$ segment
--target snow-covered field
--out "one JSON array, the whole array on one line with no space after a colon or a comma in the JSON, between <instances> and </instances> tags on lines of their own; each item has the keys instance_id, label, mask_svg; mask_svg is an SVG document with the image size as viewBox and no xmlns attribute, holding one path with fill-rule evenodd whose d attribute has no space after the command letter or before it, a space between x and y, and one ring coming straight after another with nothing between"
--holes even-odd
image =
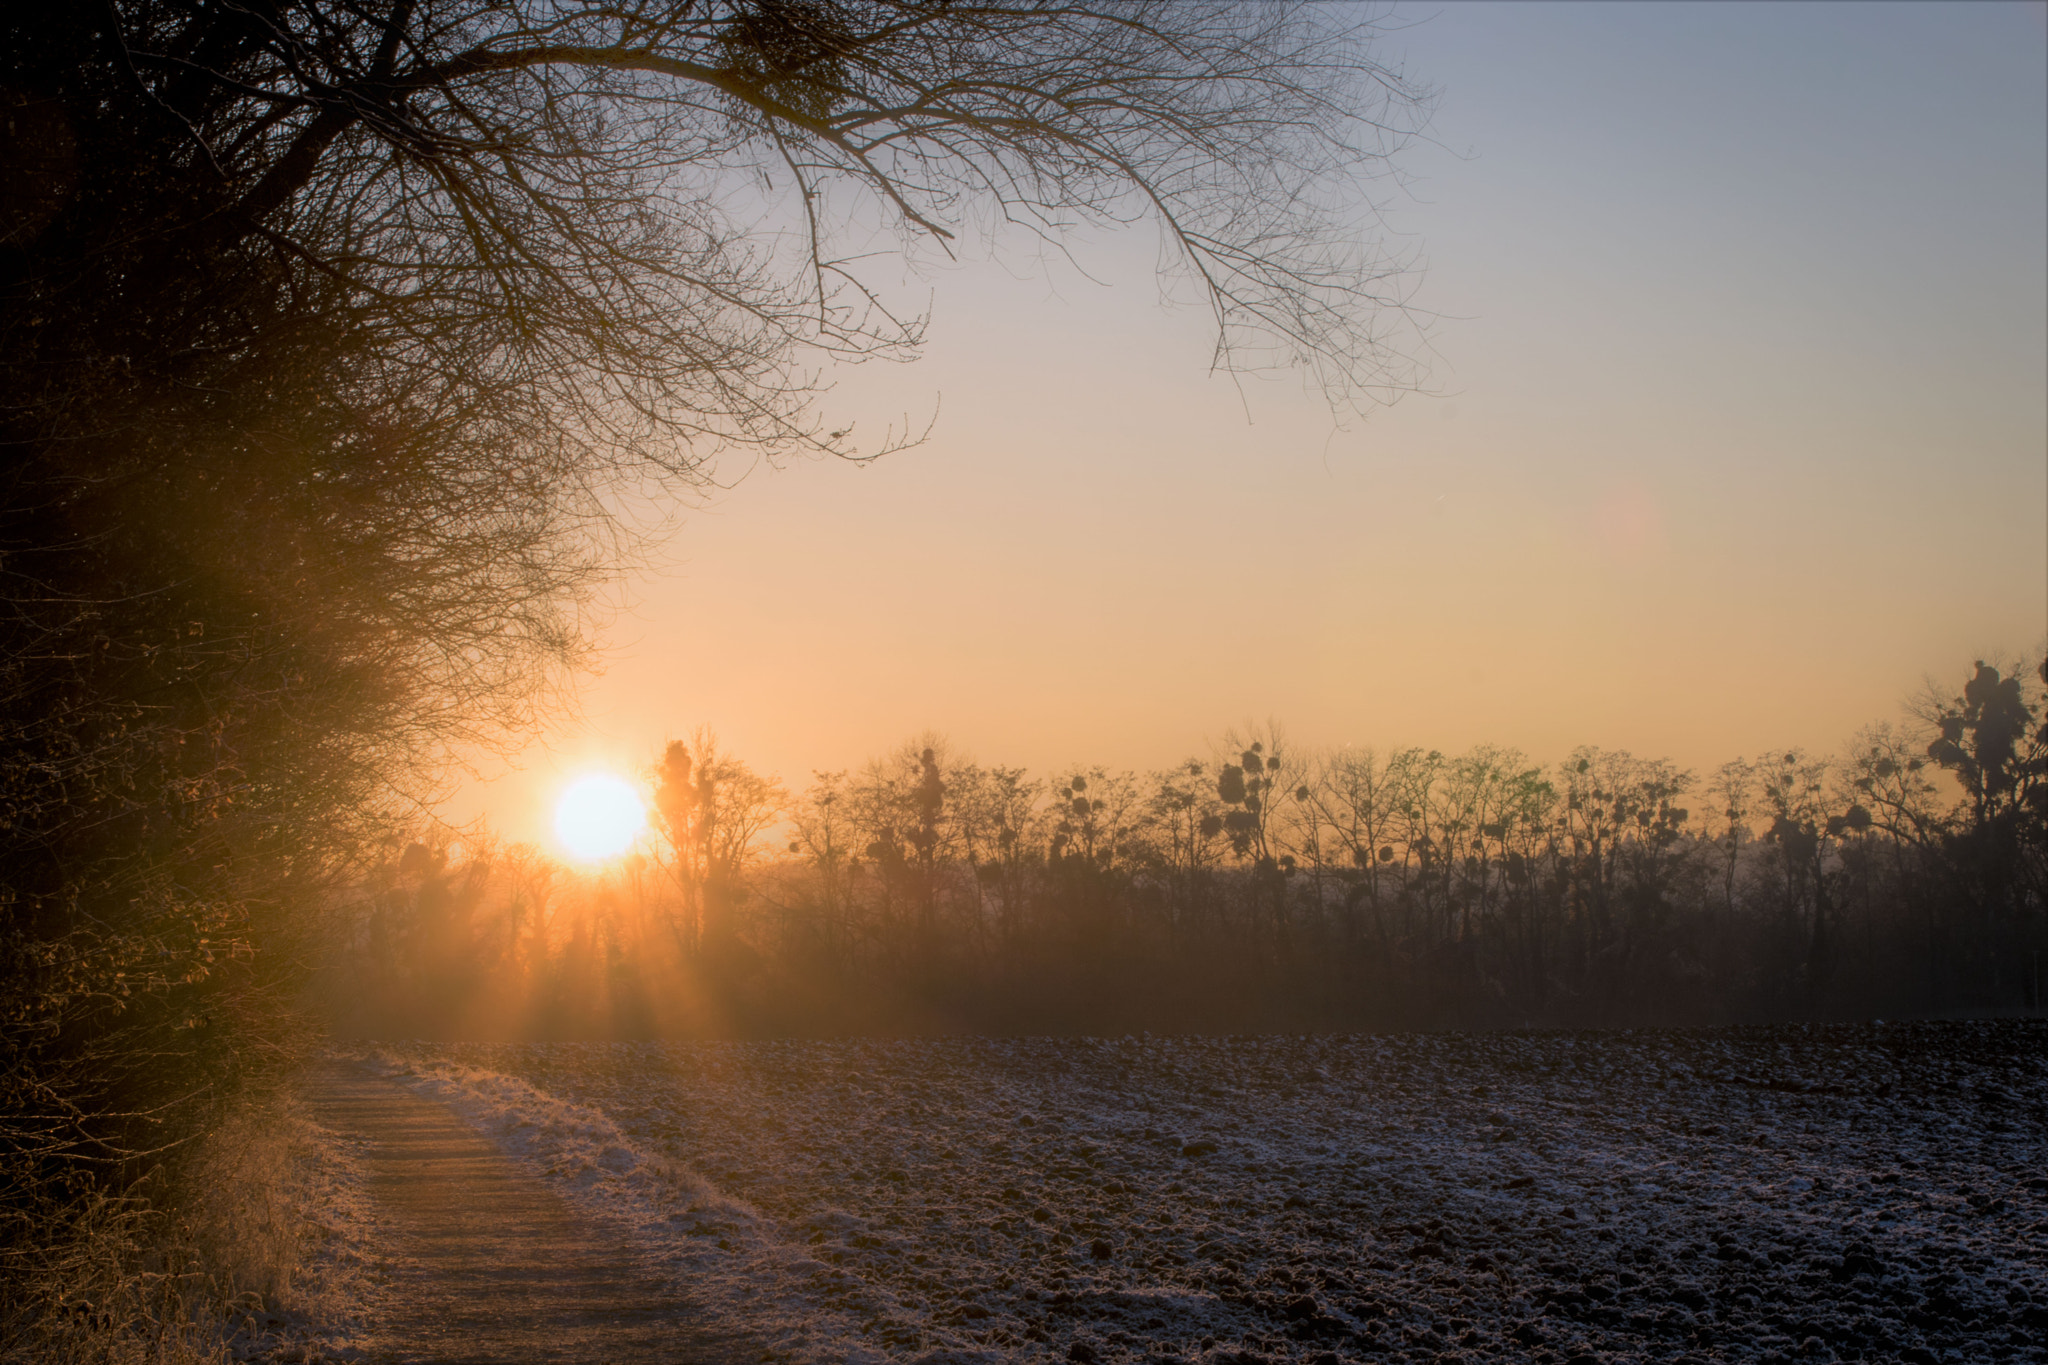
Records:
<instances>
[{"instance_id":1,"label":"snow-covered field","mask_svg":"<svg viewBox=\"0 0 2048 1365\"><path fill-rule=\"evenodd\" d=\"M812 1361L1532 1361L1839 1360L2048 1361L2048 1022L1483 1035L386 1046L371 1055L468 1117L673 1276L709 1319L758 1333L769 1359Z\"/></svg>"}]
</instances>

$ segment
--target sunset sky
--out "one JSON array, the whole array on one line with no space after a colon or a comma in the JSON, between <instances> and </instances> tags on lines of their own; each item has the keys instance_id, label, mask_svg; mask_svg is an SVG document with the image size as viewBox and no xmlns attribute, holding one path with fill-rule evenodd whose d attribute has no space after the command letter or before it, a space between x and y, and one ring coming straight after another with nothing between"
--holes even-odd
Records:
<instances>
[{"instance_id":1,"label":"sunset sky","mask_svg":"<svg viewBox=\"0 0 2048 1365\"><path fill-rule=\"evenodd\" d=\"M865 468L818 461L756 471L682 520L661 569L634 577L607 632L608 670L584 686L584 715L526 751L516 772L467 785L442 813L545 843L554 795L578 772L644 770L665 740L709 724L729 751L801 788L812 770L851 767L929 728L983 763L1156 768L1199 753L1228 726L1277 718L1299 744L1511 744L1546 762L1585 742L1703 767L1791 744L1833 751L1932 676L1956 686L1973 657L2038 653L2048 627L2048 5L1473 5L1401 8L1381 55L1440 92L1430 136L1399 159L1407 182L1379 184L1389 242L1424 259L1415 302L1433 315L1428 392L1335 428L1328 407L1292 376L1236 384L1210 374L1205 313L1161 307L1149 231L1086 239L1076 254L1098 281L1015 254L926 272L933 321L925 360L848 371L823 410L866 431L937 413L930 440Z\"/></svg>"}]
</instances>

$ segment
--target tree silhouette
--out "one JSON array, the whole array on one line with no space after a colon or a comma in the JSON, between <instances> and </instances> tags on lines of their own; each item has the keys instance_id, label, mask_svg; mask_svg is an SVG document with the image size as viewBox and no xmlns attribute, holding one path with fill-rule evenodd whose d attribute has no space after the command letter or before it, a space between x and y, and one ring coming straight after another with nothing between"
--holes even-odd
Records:
<instances>
[{"instance_id":1,"label":"tree silhouette","mask_svg":"<svg viewBox=\"0 0 2048 1365\"><path fill-rule=\"evenodd\" d=\"M507 857L499 902L473 895L474 871L448 875L427 850L393 860L399 937L463 921L499 979L482 996L536 1001L525 1013L537 1031L619 1029L617 1000L716 995L721 1009L664 1025L722 1034L927 1028L1078 1031L1692 1023L2038 1007L2033 955L2048 947L2039 831L2021 821L1978 825L1974 799L1922 753L1943 734L1933 723L1922 733L1886 724L1863 729L1840 758L1784 750L1721 767L1703 789L1722 813L1697 821L1685 803L1699 784L1671 763L1587 746L1547 769L1508 749L1324 753L1225 736L1229 766L1193 761L1149 776L1078 764L1041 778L966 762L933 737L904 744L852 781L827 773L789 810L789 855L738 865L728 930L738 951L684 961L620 920L604 877L553 898L545 962L482 951L528 912L533 872ZM1277 761L1287 785L1266 856L1295 859L1290 877L1233 848L1222 818L1264 793ZM422 987L405 954L355 952L361 971L388 985L356 994L395 1001ZM671 748L657 804L697 776ZM654 921L686 904L686 887L657 885ZM590 971L593 951L617 944L610 978ZM2022 684L2020 705L2037 717L2038 695Z\"/></svg>"},{"instance_id":2,"label":"tree silhouette","mask_svg":"<svg viewBox=\"0 0 2048 1365\"><path fill-rule=\"evenodd\" d=\"M1340 399L1392 393L1408 376L1387 324L1404 318L1403 265L1359 237L1356 193L1421 116L1417 92L1371 59L1371 32L1318 7L1165 0L955 5L913 0L700 0L557 5L533 0L295 0L249 5L116 0L101 6L13 5L0 17L0 674L0 1038L0 1174L21 1207L136 1175L186 1097L207 1095L268 1050L290 983L260 977L311 955L269 951L316 924L336 879L432 802L453 756L531 725L587 650L593 588L642 542L616 514L624 495L702 489L724 448L875 455L909 433L856 441L818 418L809 368L828 358L913 354L923 325L872 287L875 209L903 249L960 250L972 224L1008 223L1055 246L1069 227L1152 220L1215 320L1219 365L1302 364ZM33 1243L58 1225L37 1214L9 1224Z\"/></svg>"}]
</instances>

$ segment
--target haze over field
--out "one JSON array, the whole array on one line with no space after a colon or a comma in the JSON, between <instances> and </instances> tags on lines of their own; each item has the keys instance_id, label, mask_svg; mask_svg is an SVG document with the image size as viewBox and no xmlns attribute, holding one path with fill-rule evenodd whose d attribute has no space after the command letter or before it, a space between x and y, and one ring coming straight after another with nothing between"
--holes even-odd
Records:
<instances>
[{"instance_id":1,"label":"haze over field","mask_svg":"<svg viewBox=\"0 0 2048 1365\"><path fill-rule=\"evenodd\" d=\"M1205 314L1159 308L1149 229L1081 243L1078 270L1015 256L906 277L903 298L933 309L927 359L845 371L825 413L864 434L937 416L928 442L866 467L815 463L756 473L685 520L663 565L633 579L583 716L522 756L523 772L466 788L443 814L545 842L553 797L574 771L644 769L666 738L709 723L731 751L799 786L813 769L849 767L929 726L988 763L1166 766L1245 718L1280 717L1298 741L1515 745L1544 760L1588 742L1706 766L1778 746L1833 749L1933 674L1952 690L1974 656L2038 650L2048 629L2048 133L2048 10L2014 6L1461 6L1411 11L1384 51L1441 93L1431 135L1399 160L1408 182L1374 185L1391 229L1425 266L1414 300L1434 321L1429 388L1341 429L1297 381L1211 378Z\"/></svg>"}]
</instances>

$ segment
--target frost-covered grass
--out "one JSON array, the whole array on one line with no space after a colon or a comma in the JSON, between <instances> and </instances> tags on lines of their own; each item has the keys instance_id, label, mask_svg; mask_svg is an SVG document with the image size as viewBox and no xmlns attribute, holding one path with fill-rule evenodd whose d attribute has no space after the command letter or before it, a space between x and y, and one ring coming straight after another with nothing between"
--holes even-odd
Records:
<instances>
[{"instance_id":1,"label":"frost-covered grass","mask_svg":"<svg viewBox=\"0 0 2048 1365\"><path fill-rule=\"evenodd\" d=\"M2048 1024L2006 1022L1665 1031L1465 1035L408 1046L380 1050L420 1091L443 1098L659 1263L714 1322L756 1330L776 1358L810 1360L1441 1360L2048 1360Z\"/></svg>"}]
</instances>

